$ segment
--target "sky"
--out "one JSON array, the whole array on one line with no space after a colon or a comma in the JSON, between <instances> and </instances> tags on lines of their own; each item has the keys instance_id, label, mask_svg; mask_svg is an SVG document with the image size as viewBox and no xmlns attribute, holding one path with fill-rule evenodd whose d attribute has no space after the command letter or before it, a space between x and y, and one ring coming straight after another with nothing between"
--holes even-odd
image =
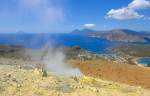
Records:
<instances>
[{"instance_id":1,"label":"sky","mask_svg":"<svg viewBox=\"0 0 150 96\"><path fill-rule=\"evenodd\" d=\"M37 33L45 32L49 32L53 33L55 32L60 33L65 32L70 32L75 29L79 29L86 28L98 30L124 29L140 30L145 31L150 31L150 0L0 0L0 32L23 32L39 32Z\"/></svg>"}]
</instances>

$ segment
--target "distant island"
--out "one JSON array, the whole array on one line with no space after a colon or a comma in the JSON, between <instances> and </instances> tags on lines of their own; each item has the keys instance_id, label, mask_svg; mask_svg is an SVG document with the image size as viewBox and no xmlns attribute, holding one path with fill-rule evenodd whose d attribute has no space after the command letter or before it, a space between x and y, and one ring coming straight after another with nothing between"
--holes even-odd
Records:
<instances>
[{"instance_id":1,"label":"distant island","mask_svg":"<svg viewBox=\"0 0 150 96\"><path fill-rule=\"evenodd\" d=\"M145 31L135 31L127 29L116 29L108 31L100 31L88 29L84 29L80 30L76 29L77 30L72 31L72 34L76 34L90 36L88 37L98 38L105 39L111 41L127 42L145 42L149 40L150 40L150 33Z\"/></svg>"}]
</instances>

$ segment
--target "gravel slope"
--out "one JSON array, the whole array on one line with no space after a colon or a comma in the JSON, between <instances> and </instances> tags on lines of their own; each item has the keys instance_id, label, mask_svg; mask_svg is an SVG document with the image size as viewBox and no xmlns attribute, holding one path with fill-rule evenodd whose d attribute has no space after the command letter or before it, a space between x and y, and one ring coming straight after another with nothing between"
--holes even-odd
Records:
<instances>
[{"instance_id":1,"label":"gravel slope","mask_svg":"<svg viewBox=\"0 0 150 96\"><path fill-rule=\"evenodd\" d=\"M7 65L0 65L0 96L150 96L150 91L148 90L143 89L139 87L135 87L117 83L110 81L105 81L103 80L90 77L74 77L58 76L54 75L51 73L48 74L48 77L42 77L41 71L36 69L32 70L33 69L27 70L23 69L19 69L18 67Z\"/></svg>"}]
</instances>

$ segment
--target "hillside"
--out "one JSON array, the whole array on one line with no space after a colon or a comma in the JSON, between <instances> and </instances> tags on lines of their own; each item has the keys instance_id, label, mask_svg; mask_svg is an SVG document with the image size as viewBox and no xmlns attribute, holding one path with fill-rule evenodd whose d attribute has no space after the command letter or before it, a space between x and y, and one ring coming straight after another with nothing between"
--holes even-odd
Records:
<instances>
[{"instance_id":1,"label":"hillside","mask_svg":"<svg viewBox=\"0 0 150 96\"><path fill-rule=\"evenodd\" d=\"M70 49L66 49L66 52L70 52L67 54L70 58L69 58L68 57L64 64L68 64L71 68L71 66L76 69L80 69L81 73L79 76L79 74L68 76L67 74L65 75L58 75L57 73L53 73L52 70L46 71L47 72L40 70L42 69L37 66L42 63L38 60L30 60L29 58L29 54L26 59L20 55L20 50L22 50L22 47L18 46L14 46L2 45L0 47L2 53L0 56L0 95L3 96L149 96L150 92L149 90L150 86L149 78L150 78L149 74L150 72L149 68L136 66L137 65L123 64L117 64L113 61L105 60L101 58L97 58L93 54L94 58L93 59L89 59L84 56L86 55L91 57L92 55L83 50L78 46L74 47ZM79 54L80 54L84 57L80 58L77 58L78 53ZM70 69L65 69L65 72L71 72ZM36 53L39 50L35 50ZM69 59L73 57L75 59ZM29 50L28 48L29 52L32 52ZM57 60L59 60L58 57ZM18 55L17 57L15 56Z\"/></svg>"},{"instance_id":2,"label":"hillside","mask_svg":"<svg viewBox=\"0 0 150 96\"><path fill-rule=\"evenodd\" d=\"M130 45L126 46L118 46L110 48L108 49L111 51L115 53L115 54L122 55L128 55L138 57L150 57L150 45Z\"/></svg>"},{"instance_id":3,"label":"hillside","mask_svg":"<svg viewBox=\"0 0 150 96\"><path fill-rule=\"evenodd\" d=\"M87 76L81 77L75 77L59 76L49 73L47 77L42 77L41 72L40 70L34 69L36 70L17 69L16 67L5 65L1 65L0 68L0 92L1 96L149 96L150 92L150 91L143 89L139 87L135 87L117 83L94 78L90 77L85 77Z\"/></svg>"},{"instance_id":4,"label":"hillside","mask_svg":"<svg viewBox=\"0 0 150 96\"><path fill-rule=\"evenodd\" d=\"M70 60L70 64L72 64L76 67L80 69L86 76L90 76L98 78L105 80L109 80L113 81L127 84L135 86L141 86L142 88L146 88L150 89L150 81L149 83L150 77L150 68L148 67L143 67L143 66L141 67L136 65L117 63L109 61L92 60L80 61L76 60L72 60L71 62Z\"/></svg>"},{"instance_id":5,"label":"hillside","mask_svg":"<svg viewBox=\"0 0 150 96\"><path fill-rule=\"evenodd\" d=\"M146 42L150 37L150 33L142 31L141 32L125 29L118 29L107 31L96 31L88 29L85 29L81 30L76 30L71 33L75 33L73 34L77 33L76 34L84 35L95 38L99 38L106 39L111 41L115 41L128 42Z\"/></svg>"}]
</instances>

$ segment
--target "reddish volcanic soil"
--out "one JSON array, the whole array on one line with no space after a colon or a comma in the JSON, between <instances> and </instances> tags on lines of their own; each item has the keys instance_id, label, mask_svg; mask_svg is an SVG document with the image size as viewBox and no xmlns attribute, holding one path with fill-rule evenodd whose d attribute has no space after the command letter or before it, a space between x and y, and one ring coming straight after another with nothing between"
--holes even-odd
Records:
<instances>
[{"instance_id":1,"label":"reddish volcanic soil","mask_svg":"<svg viewBox=\"0 0 150 96\"><path fill-rule=\"evenodd\" d=\"M69 61L69 63L76 67L78 67L83 73L84 74L90 76L99 78L107 80L110 80L118 82L125 83L130 85L134 85L139 86L146 88L150 88L150 68L142 67L136 66L138 65L122 64L117 64L110 62L91 61L79 61L75 60L77 61Z\"/></svg>"}]
</instances>

